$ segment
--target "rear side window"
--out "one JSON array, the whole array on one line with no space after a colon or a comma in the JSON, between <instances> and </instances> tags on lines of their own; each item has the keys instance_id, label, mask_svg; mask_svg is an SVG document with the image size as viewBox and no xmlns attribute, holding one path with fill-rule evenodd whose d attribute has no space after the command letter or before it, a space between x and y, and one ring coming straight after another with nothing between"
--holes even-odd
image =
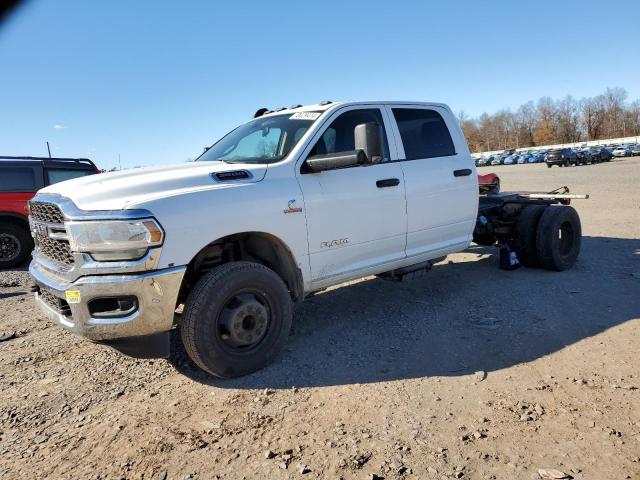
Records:
<instances>
[{"instance_id":1,"label":"rear side window","mask_svg":"<svg viewBox=\"0 0 640 480\"><path fill-rule=\"evenodd\" d=\"M33 168L25 167L5 167L0 169L0 192L34 192L38 190L36 183L35 173Z\"/></svg>"},{"instance_id":2,"label":"rear side window","mask_svg":"<svg viewBox=\"0 0 640 480\"><path fill-rule=\"evenodd\" d=\"M405 158L409 160L438 157L455 155L455 148L449 131L441 115L437 111L425 109L393 108L393 113L398 126L405 153Z\"/></svg>"},{"instance_id":3,"label":"rear side window","mask_svg":"<svg viewBox=\"0 0 640 480\"><path fill-rule=\"evenodd\" d=\"M49 185L76 178L81 177L95 173L95 172L88 170L74 170L54 169L50 169L46 171L47 179L47 185Z\"/></svg>"}]
</instances>

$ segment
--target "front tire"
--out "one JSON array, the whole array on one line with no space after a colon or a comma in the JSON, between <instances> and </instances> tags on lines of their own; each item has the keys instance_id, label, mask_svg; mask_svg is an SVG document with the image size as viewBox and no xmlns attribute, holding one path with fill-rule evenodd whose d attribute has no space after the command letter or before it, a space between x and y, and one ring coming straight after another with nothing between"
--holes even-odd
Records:
<instances>
[{"instance_id":1,"label":"front tire","mask_svg":"<svg viewBox=\"0 0 640 480\"><path fill-rule=\"evenodd\" d=\"M0 269L11 268L22 265L26 261L34 247L33 241L27 229L11 223L7 223L0 225Z\"/></svg>"},{"instance_id":2,"label":"front tire","mask_svg":"<svg viewBox=\"0 0 640 480\"><path fill-rule=\"evenodd\" d=\"M261 264L241 261L223 264L205 275L197 283L188 297L181 325L181 337L188 355L201 368L215 377L230 378L249 374L266 366L275 358L286 342L292 324L292 300L285 283L275 272Z\"/></svg>"},{"instance_id":3,"label":"front tire","mask_svg":"<svg viewBox=\"0 0 640 480\"><path fill-rule=\"evenodd\" d=\"M581 224L577 212L569 206L546 207L538 223L536 239L536 247L538 259L542 267L551 270L562 271L571 268L575 263L579 254L581 245Z\"/></svg>"}]
</instances>

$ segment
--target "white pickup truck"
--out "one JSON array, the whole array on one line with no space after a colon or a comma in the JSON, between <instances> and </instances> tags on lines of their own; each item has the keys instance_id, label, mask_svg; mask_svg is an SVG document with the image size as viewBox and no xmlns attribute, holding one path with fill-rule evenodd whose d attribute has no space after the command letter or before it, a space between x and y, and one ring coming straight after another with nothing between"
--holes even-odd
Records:
<instances>
[{"instance_id":1,"label":"white pickup truck","mask_svg":"<svg viewBox=\"0 0 640 480\"><path fill-rule=\"evenodd\" d=\"M192 163L102 174L64 182L42 189L30 203L30 223L36 246L30 268L37 302L48 317L67 329L136 357L161 357L169 355L169 331L178 326L186 350L197 366L219 377L239 376L257 370L272 360L284 345L292 323L292 305L309 294L342 282L373 274L398 279L426 271L436 259L466 249L472 240L483 245L500 245L507 268L518 263L561 271L574 265L580 248L580 220L569 203L568 191L537 194L507 193L479 195L477 173L460 129L450 109L444 104L405 102L326 102L275 110L259 109L251 120L228 133Z\"/></svg>"}]
</instances>

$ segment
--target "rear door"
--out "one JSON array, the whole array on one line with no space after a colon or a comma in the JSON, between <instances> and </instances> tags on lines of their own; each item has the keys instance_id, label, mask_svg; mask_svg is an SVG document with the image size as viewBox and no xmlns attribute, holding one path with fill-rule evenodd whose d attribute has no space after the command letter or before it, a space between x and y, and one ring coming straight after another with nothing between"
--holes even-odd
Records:
<instances>
[{"instance_id":1,"label":"rear door","mask_svg":"<svg viewBox=\"0 0 640 480\"><path fill-rule=\"evenodd\" d=\"M28 216L27 201L34 196L35 192L44 186L42 168L40 162L27 160L23 161L0 160L0 212L7 213L17 214L24 217Z\"/></svg>"},{"instance_id":2,"label":"rear door","mask_svg":"<svg viewBox=\"0 0 640 480\"><path fill-rule=\"evenodd\" d=\"M397 158L394 144L388 141L389 122L382 107L373 105L359 105L342 108L333 113L314 137L303 155L304 160L312 155L333 153L354 150L354 130L357 124L372 122L382 125L385 139L385 157L382 162L371 165L361 165L314 173L306 169L304 161L298 165L296 174L303 194L307 225L311 272L314 289L345 279L361 276L377 266L400 260L405 257L406 215L405 194L402 170L400 164L391 160Z\"/></svg>"},{"instance_id":3,"label":"rear door","mask_svg":"<svg viewBox=\"0 0 640 480\"><path fill-rule=\"evenodd\" d=\"M398 153L404 177L407 202L407 236L406 253L408 257L418 256L432 258L465 248L469 245L476 220L478 199L478 187L475 164L472 160L461 132L450 111L441 106L407 105L388 105L387 110L390 118L394 119Z\"/></svg>"}]
</instances>

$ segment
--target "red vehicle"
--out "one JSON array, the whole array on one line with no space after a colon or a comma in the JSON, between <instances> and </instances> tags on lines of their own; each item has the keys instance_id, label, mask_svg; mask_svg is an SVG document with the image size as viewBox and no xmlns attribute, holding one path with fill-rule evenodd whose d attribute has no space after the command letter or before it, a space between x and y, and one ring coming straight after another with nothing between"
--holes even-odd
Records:
<instances>
[{"instance_id":1,"label":"red vehicle","mask_svg":"<svg viewBox=\"0 0 640 480\"><path fill-rule=\"evenodd\" d=\"M91 160L85 159L18 157L0 156L0 269L18 266L25 262L34 247L29 228L27 203L35 194L38 190L54 183L101 172Z\"/></svg>"}]
</instances>

